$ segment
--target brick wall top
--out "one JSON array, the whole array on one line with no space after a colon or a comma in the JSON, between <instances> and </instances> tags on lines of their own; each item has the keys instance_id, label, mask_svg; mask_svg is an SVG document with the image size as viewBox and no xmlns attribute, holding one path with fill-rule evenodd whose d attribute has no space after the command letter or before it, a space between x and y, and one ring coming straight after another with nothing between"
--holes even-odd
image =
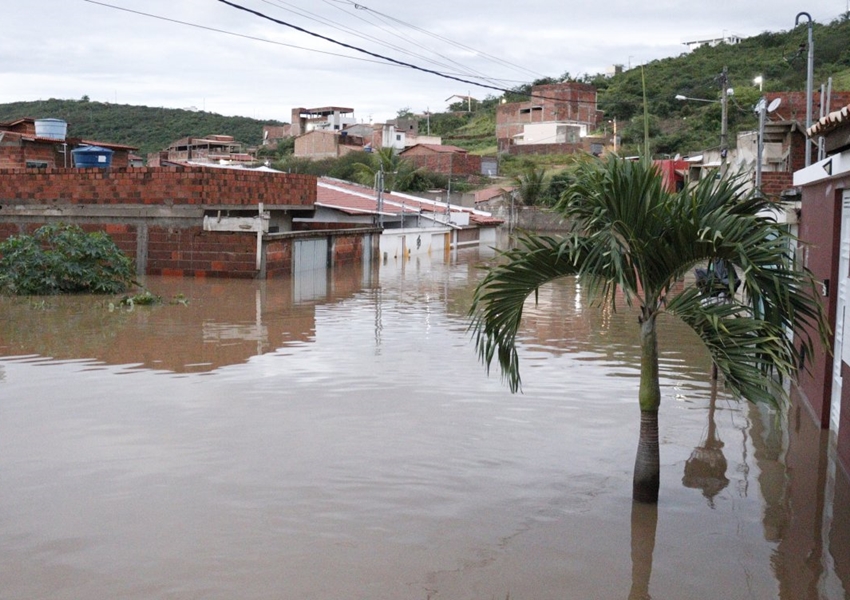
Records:
<instances>
[{"instance_id":1,"label":"brick wall top","mask_svg":"<svg viewBox=\"0 0 850 600\"><path fill-rule=\"evenodd\" d=\"M34 204L64 202L71 204L121 204L170 205L183 204L225 206L256 205L261 202L267 205L313 206L316 196L316 177L308 175L276 173L206 167L144 167L114 168L108 169L0 169L0 204L10 202Z\"/></svg>"}]
</instances>

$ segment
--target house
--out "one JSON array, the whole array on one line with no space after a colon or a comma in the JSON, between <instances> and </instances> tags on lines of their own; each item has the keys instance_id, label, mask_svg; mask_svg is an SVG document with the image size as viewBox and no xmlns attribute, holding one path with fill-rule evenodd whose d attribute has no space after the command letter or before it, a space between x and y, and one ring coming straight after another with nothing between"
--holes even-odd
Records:
<instances>
[{"instance_id":1,"label":"house","mask_svg":"<svg viewBox=\"0 0 850 600\"><path fill-rule=\"evenodd\" d=\"M422 168L437 173L445 174L450 176L463 175L469 176L482 174L482 165L481 156L471 155L466 150L455 146L420 143L400 151L399 156L409 161L417 168Z\"/></svg>"},{"instance_id":2,"label":"house","mask_svg":"<svg viewBox=\"0 0 850 600\"><path fill-rule=\"evenodd\" d=\"M354 116L354 109L344 107L329 106L314 108L294 108L291 112L291 121L290 132L292 136L297 137L317 129L338 132L348 126L356 124Z\"/></svg>"},{"instance_id":3,"label":"house","mask_svg":"<svg viewBox=\"0 0 850 600\"><path fill-rule=\"evenodd\" d=\"M765 122L761 166L761 191L765 196L776 199L796 197L797 192L793 182L793 174L805 167L805 154L806 144L811 142L807 137L805 129L806 105L806 94L802 92L772 92L764 95L766 105L777 105L776 109L768 115ZM753 187L758 161L758 131L745 131L738 134L736 147L730 150L726 158L726 163L733 172L748 172L748 180ZM722 161L719 148L712 148L689 158L690 168L689 179L694 181L721 167ZM850 92L834 91L831 96L832 102L841 105L850 103ZM813 112L820 112L821 97L817 92L813 97ZM817 155L817 149L813 147L812 153Z\"/></svg>"},{"instance_id":4,"label":"house","mask_svg":"<svg viewBox=\"0 0 850 600\"><path fill-rule=\"evenodd\" d=\"M351 152L364 151L372 141L372 137L367 138L356 135L351 135L348 129L340 131L315 129L296 138L294 145L294 156L314 160L318 160L326 158L338 158Z\"/></svg>"},{"instance_id":5,"label":"house","mask_svg":"<svg viewBox=\"0 0 850 600\"><path fill-rule=\"evenodd\" d=\"M283 140L292 137L291 128L291 124L286 124L282 125L263 125L263 137L262 146L269 148L276 148L279 143Z\"/></svg>"},{"instance_id":6,"label":"house","mask_svg":"<svg viewBox=\"0 0 850 600\"><path fill-rule=\"evenodd\" d=\"M242 144L229 135L209 135L202 137L185 137L170 144L168 148L162 151L148 155L148 166L159 166L161 162L175 162L216 163L222 164L227 163L252 163L256 157L251 153L243 150Z\"/></svg>"},{"instance_id":7,"label":"house","mask_svg":"<svg viewBox=\"0 0 850 600\"><path fill-rule=\"evenodd\" d=\"M835 434L838 463L850 474L850 312L847 307L850 296L850 104L819 120L806 132L812 140L823 139L826 157L793 173L793 184L800 188L799 217L799 236L802 247L802 263L810 269L821 283L822 300L832 331L829 342L831 354L824 348L817 348L809 370L800 376L799 392L820 427Z\"/></svg>"},{"instance_id":8,"label":"house","mask_svg":"<svg viewBox=\"0 0 850 600\"><path fill-rule=\"evenodd\" d=\"M79 148L95 146L111 151L111 167L129 167L131 153L138 149L132 146L67 136L67 123L57 119L35 119L27 117L0 124L0 169L52 169L73 167L73 151Z\"/></svg>"},{"instance_id":9,"label":"house","mask_svg":"<svg viewBox=\"0 0 850 600\"><path fill-rule=\"evenodd\" d=\"M323 177L318 180L314 216L307 218L296 218L293 223L302 228L352 227L379 226L382 231L379 244L381 256L397 257L420 253L446 252L453 248L474 245L488 247L496 244L496 230L503 221L484 211L398 192L384 192L379 194L372 188L332 178Z\"/></svg>"},{"instance_id":10,"label":"house","mask_svg":"<svg viewBox=\"0 0 850 600\"><path fill-rule=\"evenodd\" d=\"M584 148L580 141L599 127L603 113L597 109L597 90L591 85L574 82L533 86L529 101L501 104L496 111L496 134L499 152L534 153L534 146L551 146L546 152L574 152ZM524 150L513 150L516 145L529 146Z\"/></svg>"}]
</instances>

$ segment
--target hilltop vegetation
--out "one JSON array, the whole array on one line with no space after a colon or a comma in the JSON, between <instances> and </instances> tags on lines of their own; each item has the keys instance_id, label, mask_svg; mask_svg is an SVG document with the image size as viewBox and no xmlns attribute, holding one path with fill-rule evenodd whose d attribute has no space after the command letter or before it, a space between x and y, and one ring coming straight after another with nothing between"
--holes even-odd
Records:
<instances>
[{"instance_id":1,"label":"hilltop vegetation","mask_svg":"<svg viewBox=\"0 0 850 600\"><path fill-rule=\"evenodd\" d=\"M281 124L275 121L264 121L243 117L232 117L201 111L115 104L91 101L85 97L80 100L66 100L52 99L44 101L20 102L0 104L0 122L9 121L23 117L64 119L69 125L68 136L102 141L126 144L138 147L141 155L164 149L172 142L187 136L201 136L215 134L230 135L245 145L259 145L262 140L262 129L264 124Z\"/></svg>"},{"instance_id":2,"label":"hilltop vegetation","mask_svg":"<svg viewBox=\"0 0 850 600\"><path fill-rule=\"evenodd\" d=\"M728 86L735 90L729 105L729 136L732 141L737 131L756 128L756 120L752 109L760 94L752 79L761 74L765 91L804 91L807 65L807 27L803 24L790 31L762 34L742 40L739 44L700 48L692 52L634 67L612 77L597 74L540 79L533 84L578 81L597 86L599 106L604 116L600 133L611 133L615 119L625 153L636 153L643 144L643 84L645 80L650 126L651 151L654 155L686 152L719 144L720 104L675 101L676 94L705 99L720 99L720 74L725 66L728 70ZM228 134L247 145L260 144L263 124L280 124L242 117L227 117L209 112L89 102L86 97L80 100L55 100L0 104L0 122L26 116L60 118L68 121L70 136L136 145L142 154L165 148L170 142L189 135ZM516 87L499 97L490 95L480 101L453 103L448 111L430 115L430 134L442 136L444 144L453 144L480 154L496 153L495 110L502 100L510 102L525 100L533 83ZM813 24L816 90L831 77L834 90L850 90L850 12L827 24ZM429 122L423 118L419 130L427 134Z\"/></svg>"}]
</instances>

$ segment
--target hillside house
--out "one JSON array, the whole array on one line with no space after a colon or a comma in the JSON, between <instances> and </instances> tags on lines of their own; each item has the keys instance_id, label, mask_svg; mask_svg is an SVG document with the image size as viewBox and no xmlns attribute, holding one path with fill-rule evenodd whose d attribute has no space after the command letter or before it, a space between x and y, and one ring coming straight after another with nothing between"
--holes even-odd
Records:
<instances>
[{"instance_id":1,"label":"hillside house","mask_svg":"<svg viewBox=\"0 0 850 600\"><path fill-rule=\"evenodd\" d=\"M292 136L297 137L315 130L336 131L342 131L346 127L357 123L354 117L354 109L343 107L329 106L314 108L294 108L291 112L291 119L290 132Z\"/></svg>"},{"instance_id":2,"label":"hillside house","mask_svg":"<svg viewBox=\"0 0 850 600\"><path fill-rule=\"evenodd\" d=\"M39 120L27 117L0 124L0 169L49 169L73 167L73 149L89 146L98 146L112 151L111 160L112 167L129 167L131 154L138 148L132 146L65 136L66 129L62 127L55 131L42 131L40 125L46 121L52 121L51 125L59 124L64 125L61 121L51 119Z\"/></svg>"},{"instance_id":3,"label":"hillside house","mask_svg":"<svg viewBox=\"0 0 850 600\"><path fill-rule=\"evenodd\" d=\"M591 85L573 82L532 86L531 97L528 101L502 104L496 109L496 134L499 152L510 152L513 146L520 145L533 146L543 144L561 146L561 152L573 152L580 149L580 139L585 137L598 128L603 113L597 108L597 90ZM534 152L530 147L526 152ZM578 136L573 135L577 128Z\"/></svg>"}]
</instances>

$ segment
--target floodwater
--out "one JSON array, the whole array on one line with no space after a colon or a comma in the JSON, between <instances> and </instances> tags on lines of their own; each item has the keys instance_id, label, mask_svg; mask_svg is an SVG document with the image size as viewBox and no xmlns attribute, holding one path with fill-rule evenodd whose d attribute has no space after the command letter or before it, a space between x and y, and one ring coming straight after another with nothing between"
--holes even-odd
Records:
<instances>
[{"instance_id":1,"label":"floodwater","mask_svg":"<svg viewBox=\"0 0 850 600\"><path fill-rule=\"evenodd\" d=\"M625 307L615 313L590 308L577 282L568 279L542 290L538 305L529 304L520 343L524 393L511 395L495 371L488 378L470 343L465 314L486 255L470 249L448 257L425 257L368 268L358 265L267 282L148 278L148 288L168 299L182 293L185 302L152 307L111 307L104 298L0 299L0 599L360 599L364 600L735 599L847 599L850 590L850 484L835 463L829 439L796 404L782 414L735 401L721 388L712 391L709 359L692 334L674 321L662 321L661 499L658 507L631 506L631 475L639 425L637 317Z\"/></svg>"}]
</instances>

